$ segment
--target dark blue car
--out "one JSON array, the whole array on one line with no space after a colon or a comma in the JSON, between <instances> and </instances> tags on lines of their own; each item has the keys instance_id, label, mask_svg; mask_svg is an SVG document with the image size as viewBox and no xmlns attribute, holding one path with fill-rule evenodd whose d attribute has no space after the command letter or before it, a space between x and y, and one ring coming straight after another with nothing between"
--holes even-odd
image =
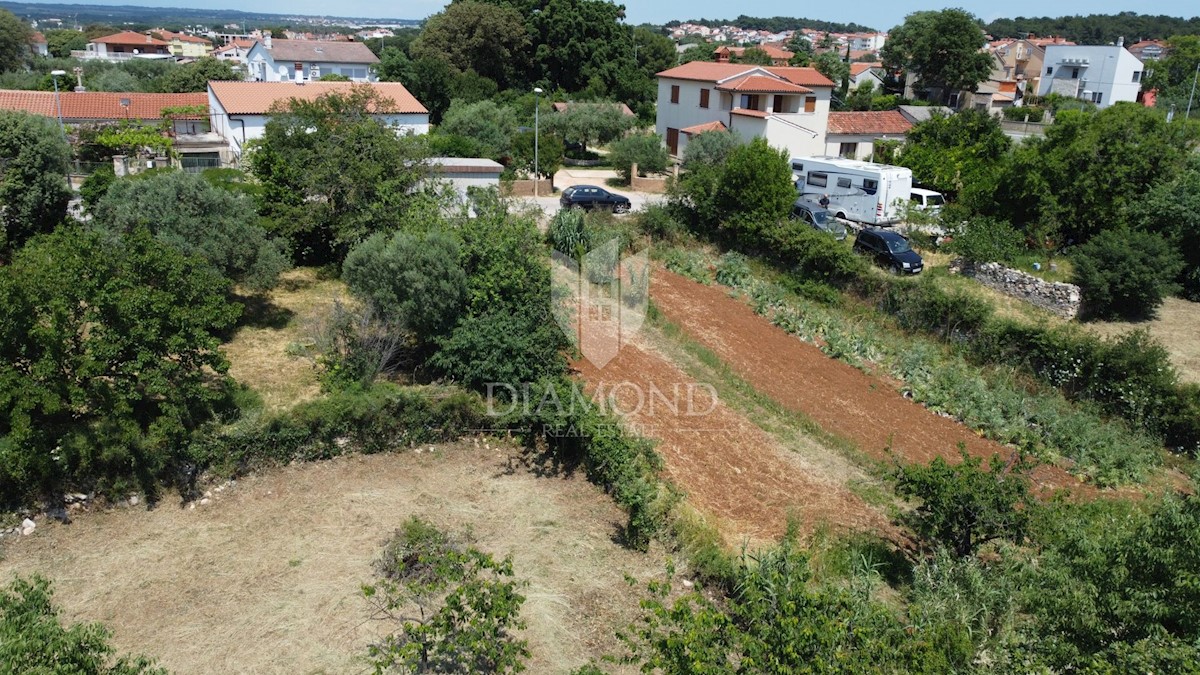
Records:
<instances>
[{"instance_id":1,"label":"dark blue car","mask_svg":"<svg viewBox=\"0 0 1200 675\"><path fill-rule=\"evenodd\" d=\"M857 234L853 249L857 252L869 256L878 264L889 269L896 274L919 274L923 269L923 261L920 255L912 249L908 239L894 231L878 229L864 229Z\"/></svg>"}]
</instances>

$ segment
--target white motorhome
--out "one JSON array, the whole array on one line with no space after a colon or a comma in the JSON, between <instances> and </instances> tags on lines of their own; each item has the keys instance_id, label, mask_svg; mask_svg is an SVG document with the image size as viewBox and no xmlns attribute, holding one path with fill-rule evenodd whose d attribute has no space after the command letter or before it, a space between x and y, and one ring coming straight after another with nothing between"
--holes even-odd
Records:
<instances>
[{"instance_id":1,"label":"white motorhome","mask_svg":"<svg viewBox=\"0 0 1200 675\"><path fill-rule=\"evenodd\" d=\"M819 202L823 196L828 195L828 210L840 218L866 224L883 225L899 222L903 219L904 205L910 201L912 186L912 172L908 168L828 156L792 158L791 165L797 191L800 197Z\"/></svg>"}]
</instances>

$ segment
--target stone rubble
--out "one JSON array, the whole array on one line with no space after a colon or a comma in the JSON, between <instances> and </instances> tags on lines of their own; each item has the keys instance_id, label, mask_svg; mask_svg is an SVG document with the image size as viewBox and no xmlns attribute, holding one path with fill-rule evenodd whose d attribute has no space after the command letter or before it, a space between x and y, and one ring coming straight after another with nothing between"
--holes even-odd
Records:
<instances>
[{"instance_id":1,"label":"stone rubble","mask_svg":"<svg viewBox=\"0 0 1200 675\"><path fill-rule=\"evenodd\" d=\"M950 263L950 273L959 273L972 278L984 285L1008 296L1016 298L1046 309L1060 317L1069 320L1078 317L1082 304L1082 296L1080 288L1076 285L1059 282L1049 282L1019 270L1012 269L996 263L973 263L959 258Z\"/></svg>"}]
</instances>

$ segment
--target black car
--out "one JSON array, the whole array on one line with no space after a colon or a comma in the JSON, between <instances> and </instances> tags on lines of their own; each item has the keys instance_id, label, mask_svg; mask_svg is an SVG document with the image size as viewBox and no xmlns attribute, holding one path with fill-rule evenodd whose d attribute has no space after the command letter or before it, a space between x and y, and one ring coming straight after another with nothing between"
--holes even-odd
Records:
<instances>
[{"instance_id":1,"label":"black car","mask_svg":"<svg viewBox=\"0 0 1200 675\"><path fill-rule=\"evenodd\" d=\"M836 240L841 241L845 239L847 235L846 227L836 219L832 213L817 203L803 198L795 200L792 211L792 218L804 222L814 229L831 234Z\"/></svg>"},{"instance_id":2,"label":"black car","mask_svg":"<svg viewBox=\"0 0 1200 675\"><path fill-rule=\"evenodd\" d=\"M590 185L575 185L563 190L560 200L560 205L564 208L581 208L586 210L599 209L610 210L614 213L628 213L631 209L631 203L629 199L622 195L610 192L606 189Z\"/></svg>"},{"instance_id":3,"label":"black car","mask_svg":"<svg viewBox=\"0 0 1200 675\"><path fill-rule=\"evenodd\" d=\"M911 247L908 239L893 231L876 229L864 229L857 234L853 249L857 252L871 256L875 262L897 274L919 274L923 268L923 260Z\"/></svg>"}]
</instances>

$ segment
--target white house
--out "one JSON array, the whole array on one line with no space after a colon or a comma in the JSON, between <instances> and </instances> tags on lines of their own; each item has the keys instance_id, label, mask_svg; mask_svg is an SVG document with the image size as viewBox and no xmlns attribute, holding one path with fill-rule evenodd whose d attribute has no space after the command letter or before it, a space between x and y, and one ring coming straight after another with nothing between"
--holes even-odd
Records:
<instances>
[{"instance_id":1,"label":"white house","mask_svg":"<svg viewBox=\"0 0 1200 675\"><path fill-rule=\"evenodd\" d=\"M334 42L299 40L274 40L267 32L261 41L256 42L246 56L248 80L267 82L289 81L293 82L318 80L323 75L335 74L344 76L355 82L374 82L378 79L373 67L380 61L367 46L358 42Z\"/></svg>"},{"instance_id":2,"label":"white house","mask_svg":"<svg viewBox=\"0 0 1200 675\"><path fill-rule=\"evenodd\" d=\"M331 93L349 94L354 86L368 86L393 103L384 109L373 111L373 116L401 133L426 134L429 129L429 115L427 110L402 84L393 82L357 84L348 82L258 82L210 81L208 85L208 98L212 129L226 139L234 156L240 156L248 142L262 136L273 106L277 103L285 104L293 99L311 101Z\"/></svg>"},{"instance_id":3,"label":"white house","mask_svg":"<svg viewBox=\"0 0 1200 675\"><path fill-rule=\"evenodd\" d=\"M849 64L850 68L849 85L852 90L867 82L871 82L877 90L882 90L884 83L885 70L881 63L871 62L857 62Z\"/></svg>"},{"instance_id":4,"label":"white house","mask_svg":"<svg viewBox=\"0 0 1200 675\"><path fill-rule=\"evenodd\" d=\"M898 110L886 111L851 111L830 113L824 155L869 161L873 161L876 141L885 140L903 141L914 124Z\"/></svg>"},{"instance_id":5,"label":"white house","mask_svg":"<svg viewBox=\"0 0 1200 675\"><path fill-rule=\"evenodd\" d=\"M1141 87L1143 64L1130 52L1119 44L1106 46L1060 45L1050 45L1045 48L1044 67L1037 92L1039 96L1055 93L1092 102L1102 109L1118 101L1134 102Z\"/></svg>"},{"instance_id":6,"label":"white house","mask_svg":"<svg viewBox=\"0 0 1200 675\"><path fill-rule=\"evenodd\" d=\"M769 67L740 64L694 61L658 73L658 97L656 131L665 138L670 153L677 156L682 153L690 137L714 129L734 130L746 141L758 136L764 137L772 146L786 148L790 155L819 155L825 152L825 141L833 83L813 68Z\"/></svg>"}]
</instances>

